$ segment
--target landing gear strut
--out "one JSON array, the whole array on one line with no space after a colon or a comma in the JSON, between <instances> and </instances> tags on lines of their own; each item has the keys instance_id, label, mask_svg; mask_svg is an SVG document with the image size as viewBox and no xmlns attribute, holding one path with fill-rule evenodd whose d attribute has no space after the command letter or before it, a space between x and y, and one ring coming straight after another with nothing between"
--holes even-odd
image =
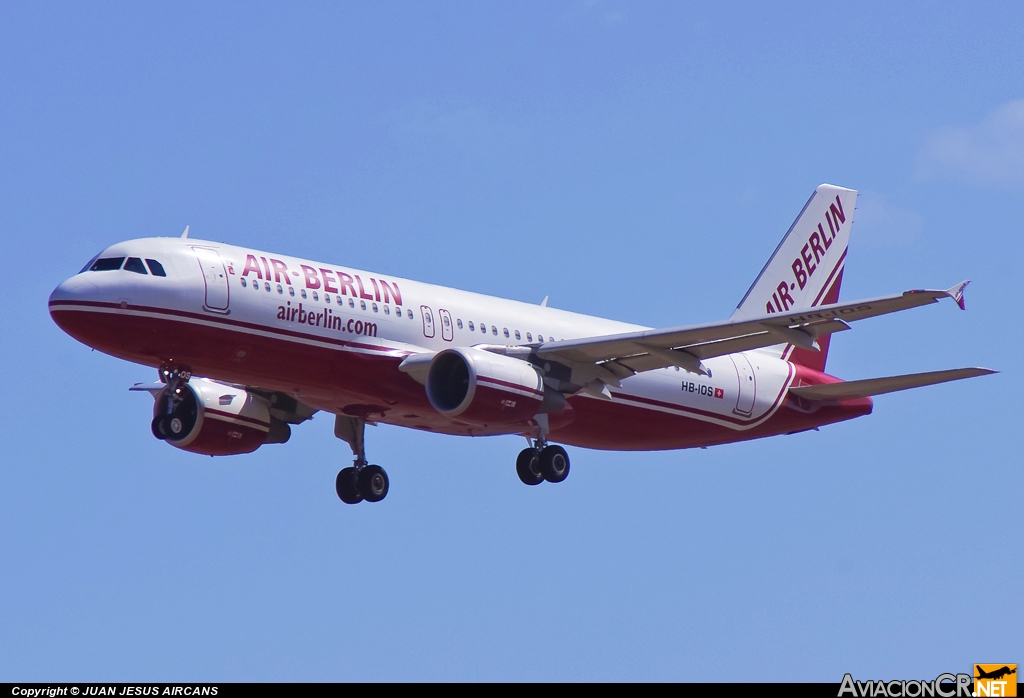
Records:
<instances>
[{"instance_id":1,"label":"landing gear strut","mask_svg":"<svg viewBox=\"0 0 1024 698\"><path fill-rule=\"evenodd\" d=\"M560 446L548 444L546 439L547 433L547 422L546 415L538 415L537 437L532 441L532 445L519 453L516 464L516 470L520 479L524 484L532 486L540 484L544 480L555 483L564 481L568 475L570 469L569 458L565 450Z\"/></svg>"},{"instance_id":2,"label":"landing gear strut","mask_svg":"<svg viewBox=\"0 0 1024 698\"><path fill-rule=\"evenodd\" d=\"M385 498L389 489L389 481L386 471L378 465L367 464L364 443L365 420L361 418L336 415L335 435L349 444L354 456L353 466L344 468L338 473L336 480L336 491L340 499L347 504L356 504L362 501L377 502Z\"/></svg>"}]
</instances>

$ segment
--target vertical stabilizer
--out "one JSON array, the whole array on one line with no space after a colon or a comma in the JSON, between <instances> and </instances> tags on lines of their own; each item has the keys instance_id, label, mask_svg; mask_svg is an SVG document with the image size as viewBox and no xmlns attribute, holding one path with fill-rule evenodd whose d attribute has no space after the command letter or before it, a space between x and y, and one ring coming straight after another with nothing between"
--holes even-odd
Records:
<instances>
[{"instance_id":1,"label":"vertical stabilizer","mask_svg":"<svg viewBox=\"0 0 1024 698\"><path fill-rule=\"evenodd\" d=\"M766 314L785 312L838 302L840 289L857 195L857 191L826 184L818 186L733 314L733 319L748 319ZM783 345L772 347L766 350L779 356L820 371L824 369L828 348L828 336L818 340L820 352Z\"/></svg>"}]
</instances>

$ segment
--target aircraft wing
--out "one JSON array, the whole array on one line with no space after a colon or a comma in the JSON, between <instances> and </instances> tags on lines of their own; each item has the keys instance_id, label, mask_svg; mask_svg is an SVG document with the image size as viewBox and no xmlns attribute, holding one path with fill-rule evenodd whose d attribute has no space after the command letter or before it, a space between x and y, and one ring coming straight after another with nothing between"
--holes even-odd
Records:
<instances>
[{"instance_id":1,"label":"aircraft wing","mask_svg":"<svg viewBox=\"0 0 1024 698\"><path fill-rule=\"evenodd\" d=\"M594 380L616 386L620 380L636 373L675 365L695 373L706 373L700 359L785 343L817 351L816 338L850 328L846 323L934 303L945 297L953 298L963 309L963 289L969 282L965 281L947 290L912 290L902 294L795 310L789 313L769 314L749 319L551 342L540 345L535 351L540 358L558 361L573 367L573 382L582 385Z\"/></svg>"}]
</instances>

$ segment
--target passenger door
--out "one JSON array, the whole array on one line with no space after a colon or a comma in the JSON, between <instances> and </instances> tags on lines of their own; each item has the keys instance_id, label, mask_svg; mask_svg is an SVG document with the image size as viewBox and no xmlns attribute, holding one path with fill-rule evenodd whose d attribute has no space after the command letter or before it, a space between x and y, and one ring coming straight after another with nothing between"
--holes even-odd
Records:
<instances>
[{"instance_id":1,"label":"passenger door","mask_svg":"<svg viewBox=\"0 0 1024 698\"><path fill-rule=\"evenodd\" d=\"M204 277L205 290L204 309L208 311L225 314L229 313L229 286L225 267L218 253L215 249L204 247L193 247L196 256Z\"/></svg>"},{"instance_id":2,"label":"passenger door","mask_svg":"<svg viewBox=\"0 0 1024 698\"><path fill-rule=\"evenodd\" d=\"M756 396L756 382L754 368L745 354L740 353L729 355L735 367L738 381L738 391L737 404L732 412L744 416L751 416L754 407Z\"/></svg>"}]
</instances>

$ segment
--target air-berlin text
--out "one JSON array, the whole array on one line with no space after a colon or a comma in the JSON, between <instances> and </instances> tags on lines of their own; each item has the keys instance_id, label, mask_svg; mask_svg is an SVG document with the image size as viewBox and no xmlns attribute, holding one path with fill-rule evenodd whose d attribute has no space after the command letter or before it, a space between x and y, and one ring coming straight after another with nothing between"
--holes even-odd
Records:
<instances>
[{"instance_id":1,"label":"air-berlin text","mask_svg":"<svg viewBox=\"0 0 1024 698\"><path fill-rule=\"evenodd\" d=\"M805 243L800 250L799 256L795 258L790 266L793 273L793 281L780 281L771 298L766 304L766 313L785 312L796 304L790 292L797 288L804 289L810 279L820 268L820 263L838 235L841 225L847 221L840 197L836 195L835 201L825 212L825 221L818 223L816 228L809 234Z\"/></svg>"},{"instance_id":2,"label":"air-berlin text","mask_svg":"<svg viewBox=\"0 0 1024 698\"><path fill-rule=\"evenodd\" d=\"M370 277L364 281L359 274L350 274L346 272L299 264L305 288L312 290L322 290L327 293L339 294L367 300L402 305L402 296L397 282ZM241 276L246 278L251 272L257 279L292 285L292 277L300 277L300 271L289 270L286 264L280 260L247 254L245 266Z\"/></svg>"},{"instance_id":3,"label":"air-berlin text","mask_svg":"<svg viewBox=\"0 0 1024 698\"><path fill-rule=\"evenodd\" d=\"M296 306L292 306L289 300L286 305L278 307L277 319L289 322L294 322L311 327L317 327L358 335L376 337L378 328L377 323L350 318L346 319L329 308L313 309L307 310L301 302Z\"/></svg>"}]
</instances>

